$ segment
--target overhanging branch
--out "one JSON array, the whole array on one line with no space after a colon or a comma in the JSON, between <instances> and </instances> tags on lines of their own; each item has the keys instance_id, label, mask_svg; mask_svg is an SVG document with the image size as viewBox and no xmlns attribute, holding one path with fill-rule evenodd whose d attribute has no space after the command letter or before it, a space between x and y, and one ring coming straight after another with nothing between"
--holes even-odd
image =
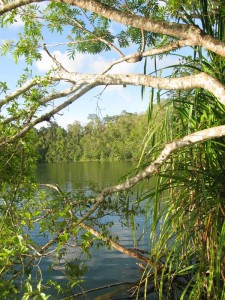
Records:
<instances>
[{"instance_id":1,"label":"overhanging branch","mask_svg":"<svg viewBox=\"0 0 225 300\"><path fill-rule=\"evenodd\" d=\"M225 86L215 78L203 72L198 74L177 78L161 78L140 74L87 74L68 72L64 70L57 70L55 75L50 76L49 81L66 81L72 83L75 87L74 91L76 91L70 98L50 111L32 121L14 136L7 140L5 138L0 141L0 145L15 141L18 138L23 136L32 128L36 125L50 118L71 104L76 100L93 88L100 85L121 85L128 84L137 86L139 85L157 88L157 89L180 90L188 90L196 88L203 88L209 91L217 98L219 102L225 105ZM10 95L10 99L13 94L22 94L21 88ZM32 86L38 82L32 80L29 84ZM9 96L1 101L3 102L9 101ZM23 90L27 89L27 85L24 83Z\"/></svg>"},{"instance_id":2,"label":"overhanging branch","mask_svg":"<svg viewBox=\"0 0 225 300\"><path fill-rule=\"evenodd\" d=\"M205 89L209 91L225 106L225 86L219 81L215 78L207 74L202 72L198 74L176 78L166 78L154 77L149 75L137 74L86 74L67 72L61 70L54 76L54 80L65 80L69 82L74 82L78 83L82 82L88 84L94 84L95 86L104 85L127 85L142 86L151 87L159 89L172 90L189 90L197 88L201 88Z\"/></svg>"},{"instance_id":3,"label":"overhanging branch","mask_svg":"<svg viewBox=\"0 0 225 300\"><path fill-rule=\"evenodd\" d=\"M171 154L185 147L193 145L211 139L220 137L225 136L225 125L219 126L203 130L186 136L180 139L166 145L157 159L153 161L150 165L136 175L128 179L124 182L120 184L105 188L99 194L95 199L96 203L93 206L77 223L77 225L80 224L90 217L90 216L101 204L106 198L108 196L114 193L126 191L145 179L149 178L156 174L166 161L167 161Z\"/></svg>"},{"instance_id":4,"label":"overhanging branch","mask_svg":"<svg viewBox=\"0 0 225 300\"><path fill-rule=\"evenodd\" d=\"M95 86L93 85L95 84L91 84L83 86L81 84L80 89L80 90L75 93L65 101L61 104L56 107L50 111L44 114L30 122L30 123L13 136L11 138L7 139L4 137L0 140L0 146L4 145L8 143L12 143L13 142L19 138L23 137L26 133L36 125L44 121L48 120L62 110L71 104L76 100L86 93Z\"/></svg>"},{"instance_id":5,"label":"overhanging branch","mask_svg":"<svg viewBox=\"0 0 225 300\"><path fill-rule=\"evenodd\" d=\"M104 4L94 0L58 0L55 2L63 2L73 6L76 6L96 13L109 19L131 27L138 28L142 30L166 35L188 40L191 45L196 45L204 47L209 50L221 56L225 57L225 42L218 40L202 31L199 27L191 25L156 20L132 14L124 14L123 12ZM0 8L0 16L15 9L35 2L45 2L42 0L18 0L11 2L4 5Z\"/></svg>"}]
</instances>

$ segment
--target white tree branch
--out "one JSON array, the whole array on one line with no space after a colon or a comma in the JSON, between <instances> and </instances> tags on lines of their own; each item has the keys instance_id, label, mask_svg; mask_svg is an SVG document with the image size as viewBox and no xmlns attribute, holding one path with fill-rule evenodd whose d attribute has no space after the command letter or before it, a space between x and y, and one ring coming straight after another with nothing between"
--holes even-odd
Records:
<instances>
[{"instance_id":1,"label":"white tree branch","mask_svg":"<svg viewBox=\"0 0 225 300\"><path fill-rule=\"evenodd\" d=\"M44 121L48 120L62 110L71 104L76 100L93 88L96 85L92 84L88 84L90 85L81 86L83 85L79 86L82 87L68 99L50 111L44 114L32 121L26 126L22 128L23 129L13 136L7 140L4 136L0 141L0 146L4 145L8 143L12 143L13 142L19 138L23 137L26 133L36 125Z\"/></svg>"},{"instance_id":2,"label":"white tree branch","mask_svg":"<svg viewBox=\"0 0 225 300\"><path fill-rule=\"evenodd\" d=\"M219 81L207 74L203 73L177 78L159 78L148 75L136 74L85 74L68 72L64 70L56 71L55 76L52 76L49 80L53 82L62 80L70 82L75 85L74 91L76 91L70 98L50 111L32 121L19 132L8 140L4 138L0 143L4 144L8 142L12 142L16 139L22 136L37 124L49 119L56 114L93 88L100 85L122 85L126 84L147 86L159 89L178 90L187 90L197 88L204 88L211 92L224 106L225 104L225 86ZM21 88L10 95L17 94L21 93ZM52 95L49 97L44 101L51 101ZM27 89L27 85L24 83L23 90ZM28 85L32 86L35 82L31 81Z\"/></svg>"},{"instance_id":3,"label":"white tree branch","mask_svg":"<svg viewBox=\"0 0 225 300\"><path fill-rule=\"evenodd\" d=\"M160 21L131 14L125 14L118 10L107 5L101 3L95 0L58 0L55 2L62 2L88 10L94 12L103 16L109 19L120 23L125 25L134 27L146 31L163 34L187 40L193 45L202 46L211 51L221 56L225 57L225 42L214 38L211 36L205 33L199 28L196 26L171 22ZM45 2L42 0L16 0L0 7L0 15L10 11L16 8L36 2Z\"/></svg>"},{"instance_id":4,"label":"white tree branch","mask_svg":"<svg viewBox=\"0 0 225 300\"><path fill-rule=\"evenodd\" d=\"M225 57L225 42L216 39L209 35L204 33L201 29L196 26L156 20L150 18L146 18L136 15L130 14L126 14L114 8L110 7L95 0L63 0L71 5L75 5L82 8L92 11L114 21L146 31L163 34L184 39L188 39L192 43L197 43L197 45L205 47L205 48L214 52L221 56Z\"/></svg>"},{"instance_id":5,"label":"white tree branch","mask_svg":"<svg viewBox=\"0 0 225 300\"><path fill-rule=\"evenodd\" d=\"M19 88L4 98L5 99L0 100L0 108L4 105L11 101L11 100L16 98L27 91L34 86L40 84L41 80L36 78L35 78L26 82Z\"/></svg>"},{"instance_id":6,"label":"white tree branch","mask_svg":"<svg viewBox=\"0 0 225 300\"><path fill-rule=\"evenodd\" d=\"M82 223L79 225L86 230L91 233L95 236L102 239L104 241L108 243L113 248L124 254L128 255L128 256L144 262L149 264L150 265L154 265L154 263L150 261L147 257L143 255L133 251L124 247L120 244L114 241L113 240L102 236L102 234L93 228L86 224Z\"/></svg>"},{"instance_id":7,"label":"white tree branch","mask_svg":"<svg viewBox=\"0 0 225 300\"><path fill-rule=\"evenodd\" d=\"M37 110L40 109L41 106L45 105L49 102L56 99L68 96L76 92L83 86L81 84L79 87L75 86L73 86L69 88L59 92L55 92L47 96L40 99L39 100L39 106L32 111L30 111L30 115L29 117L31 122L31 119ZM20 112L17 114L7 118L2 121L2 124L7 124L15 120L21 118L19 117L23 116L23 112Z\"/></svg>"},{"instance_id":8,"label":"white tree branch","mask_svg":"<svg viewBox=\"0 0 225 300\"><path fill-rule=\"evenodd\" d=\"M159 171L159 170L168 159L171 154L183 148L188 146L192 146L197 143L203 142L207 140L220 137L225 136L225 125L219 126L203 130L186 136L180 139L166 145L156 160L155 160L147 167L136 175L128 179L124 182L120 184L105 188L99 194L95 199L96 203L92 207L77 223L77 225L85 221L101 204L106 198L108 196L114 193L126 191L145 179L151 177Z\"/></svg>"},{"instance_id":9,"label":"white tree branch","mask_svg":"<svg viewBox=\"0 0 225 300\"><path fill-rule=\"evenodd\" d=\"M106 73L115 65L125 61L130 62L137 57L138 59L141 55L141 57L146 57L161 54L168 52L172 50L175 50L185 46L193 46L196 44L192 44L187 40L179 40L165 46L160 47L144 51L145 52L138 52L128 55L125 56L119 59L114 61L105 68L101 73L101 74L105 74Z\"/></svg>"},{"instance_id":10,"label":"white tree branch","mask_svg":"<svg viewBox=\"0 0 225 300\"><path fill-rule=\"evenodd\" d=\"M4 15L2 14L9 12L14 9L30 4L36 2L44 2L44 0L15 0L17 1L10 2L6 4L1 7L0 8L0 15Z\"/></svg>"},{"instance_id":11,"label":"white tree branch","mask_svg":"<svg viewBox=\"0 0 225 300\"><path fill-rule=\"evenodd\" d=\"M137 74L85 74L71 73L63 71L60 71L55 75L54 80L66 80L70 82L74 82L78 84L80 82L87 84L102 85L133 85L137 86L140 85L159 89L172 90L188 90L198 88L203 88L209 91L225 106L225 86L219 81L213 77L208 74L202 72L198 74L194 75L186 76L178 78L164 78L154 77L149 75Z\"/></svg>"}]
</instances>

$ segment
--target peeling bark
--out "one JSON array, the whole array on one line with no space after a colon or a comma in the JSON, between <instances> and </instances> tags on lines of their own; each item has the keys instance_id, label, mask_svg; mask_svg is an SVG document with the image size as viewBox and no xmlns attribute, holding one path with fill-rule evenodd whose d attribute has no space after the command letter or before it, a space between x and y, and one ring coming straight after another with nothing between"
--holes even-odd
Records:
<instances>
[{"instance_id":1,"label":"peeling bark","mask_svg":"<svg viewBox=\"0 0 225 300\"><path fill-rule=\"evenodd\" d=\"M133 85L137 86L140 85L159 89L176 90L188 90L198 88L202 88L206 89L212 93L225 106L225 86L219 81L213 77L207 74L202 72L198 74L194 75L186 76L178 78L159 78L148 75L136 74L98 74L82 74L59 71L54 78L54 80L66 80L73 83L77 83L82 82L88 84L92 84L96 86L101 85Z\"/></svg>"},{"instance_id":2,"label":"peeling bark","mask_svg":"<svg viewBox=\"0 0 225 300\"><path fill-rule=\"evenodd\" d=\"M69 98L55 108L32 121L15 135L8 140L4 139L0 140L0 146L7 143L10 143L23 136L32 128L36 125L50 118L71 104L94 87L101 85L140 85L159 89L178 90L188 90L198 88L204 88L211 92L218 100L221 104L225 105L225 86L216 79L205 73L201 73L194 75L187 76L179 78L159 78L148 75L136 74L85 74L68 72L64 70L57 71L56 75L50 78L51 82L64 80L73 84L74 92ZM27 89L27 85L34 86L36 82L39 84L40 80L35 79L28 84L26 83L22 87L5 98L0 103L5 104L15 95L19 96L23 91ZM46 102L52 100L52 95L43 99ZM67 90L69 96L71 89Z\"/></svg>"}]
</instances>

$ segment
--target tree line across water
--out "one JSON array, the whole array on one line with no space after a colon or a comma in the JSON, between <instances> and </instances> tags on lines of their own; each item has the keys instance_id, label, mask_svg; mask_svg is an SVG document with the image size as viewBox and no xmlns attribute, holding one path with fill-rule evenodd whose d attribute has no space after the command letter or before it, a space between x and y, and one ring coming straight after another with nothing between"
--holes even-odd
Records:
<instances>
[{"instance_id":1,"label":"tree line across water","mask_svg":"<svg viewBox=\"0 0 225 300\"><path fill-rule=\"evenodd\" d=\"M38 143L39 163L50 162L64 162L86 160L110 160L114 161L125 160L137 160L140 156L142 141L147 131L148 125L148 114L144 113L140 114L123 111L120 115L111 116L107 116L101 119L98 115L94 114L88 116L89 122L83 126L77 121L68 125L66 130L54 122L50 122L48 127L42 127L37 131L38 137Z\"/></svg>"},{"instance_id":2,"label":"tree line across water","mask_svg":"<svg viewBox=\"0 0 225 300\"><path fill-rule=\"evenodd\" d=\"M82 285L85 266L81 264L81 254L88 254L93 244L110 246L140 261L144 266L140 279L125 296L133 299L152 298L182 300L209 299L218 300L225 299L225 95L225 0L182 1L178 0L150 1L138 0L44 1L39 6L36 0L14 1L2 1L0 7L1 36L0 51L3 72L0 82L0 250L0 299L75 299L74 288L81 287L82 297L86 295ZM40 185L36 182L33 172L36 165L36 145L39 150L39 162L109 159L113 160L138 158L138 168L134 169L118 184L106 187L99 191L94 187L89 187L87 192L52 184ZM137 121L142 116L123 114L110 120L102 120L92 115L87 125L73 124L66 130L52 123L52 118L75 101L100 86L108 87L116 85L141 86L141 94L149 93L149 111L141 122ZM114 233L110 216L114 215L125 228L135 236L140 214L144 217L143 232L150 237L148 253L124 248ZM153 102L162 103L166 96L170 99L156 119L153 110ZM46 268L45 259L52 262L57 261L61 267L54 276L51 268ZM50 119L49 127L32 132L34 127ZM154 189L150 185L145 189L139 186L140 182L150 183L152 179L155 184ZM103 62L101 70L94 69L92 63ZM80 249L70 260L75 244ZM128 63L135 64L131 69L126 67ZM74 67L79 67L75 72L69 71ZM37 70L38 63L45 67ZM69 60L69 66L65 60L65 54ZM44 71L48 64L52 68Z\"/></svg>"}]
</instances>

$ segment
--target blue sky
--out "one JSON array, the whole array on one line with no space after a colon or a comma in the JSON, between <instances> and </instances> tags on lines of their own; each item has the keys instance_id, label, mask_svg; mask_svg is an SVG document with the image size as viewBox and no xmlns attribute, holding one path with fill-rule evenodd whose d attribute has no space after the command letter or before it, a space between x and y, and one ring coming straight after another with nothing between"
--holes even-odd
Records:
<instances>
[{"instance_id":1,"label":"blue sky","mask_svg":"<svg viewBox=\"0 0 225 300\"><path fill-rule=\"evenodd\" d=\"M79 121L84 125L88 120L88 115L96 113L103 117L107 115L114 115L119 114L124 110L128 112L135 112L140 113L147 110L149 101L149 93L150 89L147 89L143 99L141 97L141 87L135 87L129 86L125 87L119 86L111 86L106 88L100 96L100 94L105 87L99 87L94 89L76 101L70 106L62 111L59 115L54 117L58 124L65 127L75 121ZM73 61L69 60L64 46L57 47L48 47L49 51L58 59L67 70L72 71L80 72L97 73L103 69L111 61L119 58L115 52L111 52L101 53L97 55L84 54L78 53ZM0 81L6 81L11 90L15 90L17 80L22 73L26 63L22 57L16 65L11 56L8 55L4 57L0 57L0 63L2 72L0 72ZM115 73L143 73L143 62L132 64L124 62L120 65L116 65L110 72ZM17 23L8 29L0 29L0 42L2 43L4 40L17 39L18 32L22 29L23 24L19 18ZM34 63L33 69L35 73L42 75L51 68L52 62L44 51L40 49L42 56L42 60ZM46 32L45 39L46 44L57 43L63 39L57 34L51 35ZM164 60L158 60L158 67L163 67L167 65L174 64L178 59L172 56L168 57ZM152 60L148 60L147 69L147 73L151 73L154 69L154 65ZM112 23L111 30L116 31L118 24ZM134 49L132 45L127 52L131 54Z\"/></svg>"}]
</instances>

